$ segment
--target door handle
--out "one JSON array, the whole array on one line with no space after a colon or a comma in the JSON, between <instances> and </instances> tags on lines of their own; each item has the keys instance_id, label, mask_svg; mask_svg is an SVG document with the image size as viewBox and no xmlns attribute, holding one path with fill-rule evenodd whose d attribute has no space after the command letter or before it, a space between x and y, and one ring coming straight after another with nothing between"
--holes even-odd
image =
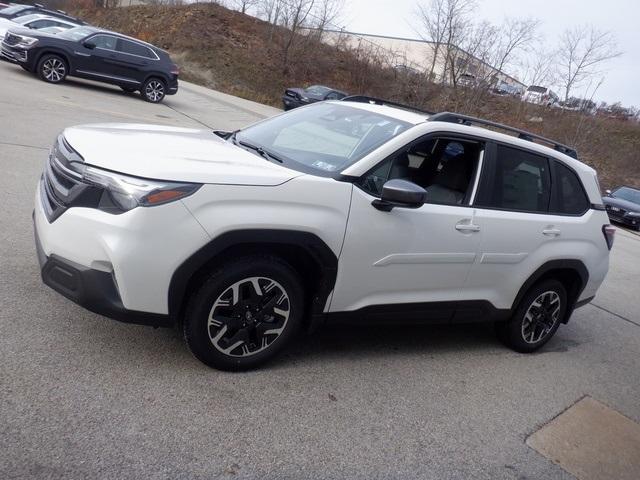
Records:
<instances>
[{"instance_id":1,"label":"door handle","mask_svg":"<svg viewBox=\"0 0 640 480\"><path fill-rule=\"evenodd\" d=\"M545 229L541 232L546 236L553 236L555 237L560 235L561 233L562 232L558 229L552 228L547 228L549 229Z\"/></svg>"},{"instance_id":2,"label":"door handle","mask_svg":"<svg viewBox=\"0 0 640 480\"><path fill-rule=\"evenodd\" d=\"M474 224L466 223L458 223L460 224L456 224L455 228L457 231L466 232L479 232L480 230L480 226Z\"/></svg>"}]
</instances>

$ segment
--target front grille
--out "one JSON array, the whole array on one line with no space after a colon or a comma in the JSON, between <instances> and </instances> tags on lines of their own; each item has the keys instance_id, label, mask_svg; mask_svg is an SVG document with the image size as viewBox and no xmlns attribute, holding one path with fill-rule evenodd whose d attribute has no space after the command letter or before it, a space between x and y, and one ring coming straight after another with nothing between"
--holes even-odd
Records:
<instances>
[{"instance_id":1,"label":"front grille","mask_svg":"<svg viewBox=\"0 0 640 480\"><path fill-rule=\"evenodd\" d=\"M4 42L8 45L13 46L18 44L21 38L20 36L12 34L13 33L6 33L4 40Z\"/></svg>"},{"instance_id":2,"label":"front grille","mask_svg":"<svg viewBox=\"0 0 640 480\"><path fill-rule=\"evenodd\" d=\"M84 182L81 174L73 170L70 165L70 161L74 156L76 161L83 160L66 143L60 136L54 147L51 151L40 181L40 193L45 213L49 222L53 222L71 206L81 205L87 193L94 189L91 185Z\"/></svg>"}]
</instances>

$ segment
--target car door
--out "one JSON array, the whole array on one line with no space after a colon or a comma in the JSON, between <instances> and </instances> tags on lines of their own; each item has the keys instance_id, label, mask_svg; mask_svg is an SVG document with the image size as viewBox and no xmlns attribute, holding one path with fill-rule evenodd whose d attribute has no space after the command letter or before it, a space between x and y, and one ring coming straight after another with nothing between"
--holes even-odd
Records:
<instances>
[{"instance_id":1,"label":"car door","mask_svg":"<svg viewBox=\"0 0 640 480\"><path fill-rule=\"evenodd\" d=\"M137 42L120 38L116 47L118 54L117 62L122 76L136 81L141 83L145 78L146 72L150 70L150 65L158 61L157 55L148 47Z\"/></svg>"},{"instance_id":2,"label":"car door","mask_svg":"<svg viewBox=\"0 0 640 480\"><path fill-rule=\"evenodd\" d=\"M497 308L510 308L520 288L532 273L544 263L554 257L554 244L562 235L561 216L549 214L552 187L551 164L546 156L510 145L489 143L477 195L474 200L475 214L474 222L483 232L478 257L470 272L467 287L473 296L488 300Z\"/></svg>"},{"instance_id":3,"label":"car door","mask_svg":"<svg viewBox=\"0 0 640 480\"><path fill-rule=\"evenodd\" d=\"M354 185L348 223L343 248L340 256L337 280L330 307L330 312L359 312L369 318L398 315L396 320L413 319L447 322L451 319L457 302L469 299L464 290L467 276L476 257L480 236L475 226L474 209L468 204L483 153L483 144L479 142L470 143L430 136L381 163ZM448 202L447 196L441 196L442 202L426 203L418 208L395 208L388 212L378 210L372 205L386 179L403 178L435 191L442 159L433 155L437 149L443 155L453 143L457 143L459 154L460 143L470 147L469 160L475 164L468 170L465 191L459 202ZM413 148L421 145L426 146L423 153Z\"/></svg>"}]
</instances>

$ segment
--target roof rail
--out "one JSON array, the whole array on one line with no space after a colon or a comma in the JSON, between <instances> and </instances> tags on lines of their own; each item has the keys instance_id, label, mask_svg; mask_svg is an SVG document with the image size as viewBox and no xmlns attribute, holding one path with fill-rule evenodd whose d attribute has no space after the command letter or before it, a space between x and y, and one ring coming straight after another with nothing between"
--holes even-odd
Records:
<instances>
[{"instance_id":1,"label":"roof rail","mask_svg":"<svg viewBox=\"0 0 640 480\"><path fill-rule=\"evenodd\" d=\"M379 98L362 95L354 95L350 96L347 96L341 99L343 101L348 101L361 103L365 103L377 105L384 105L420 113L428 115L434 115L435 112L428 111L424 110L414 107L391 101L380 99Z\"/></svg>"},{"instance_id":2,"label":"roof rail","mask_svg":"<svg viewBox=\"0 0 640 480\"><path fill-rule=\"evenodd\" d=\"M443 112L430 116L427 121L437 121L461 124L470 126L475 125L487 126L517 134L518 138L533 142L538 141L550 145L556 150L573 158L578 159L577 151L572 148L545 137L541 136L516 128L495 122L455 113L447 112Z\"/></svg>"}]
</instances>

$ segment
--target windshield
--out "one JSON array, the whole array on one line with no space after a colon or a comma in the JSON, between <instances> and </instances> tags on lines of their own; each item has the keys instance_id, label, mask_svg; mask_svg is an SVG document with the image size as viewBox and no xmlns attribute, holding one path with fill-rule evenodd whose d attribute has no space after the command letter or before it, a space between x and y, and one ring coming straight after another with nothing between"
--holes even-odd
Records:
<instances>
[{"instance_id":1,"label":"windshield","mask_svg":"<svg viewBox=\"0 0 640 480\"><path fill-rule=\"evenodd\" d=\"M71 40L77 41L82 39L97 31L93 29L88 27L75 27L77 28L72 28L63 32L57 35L58 37Z\"/></svg>"},{"instance_id":2,"label":"windshield","mask_svg":"<svg viewBox=\"0 0 640 480\"><path fill-rule=\"evenodd\" d=\"M280 158L288 167L316 175L329 176L344 169L362 158L367 154L410 127L409 123L358 108L330 103L322 103L313 106L300 109L264 121L237 133L237 140L258 147Z\"/></svg>"},{"instance_id":3,"label":"windshield","mask_svg":"<svg viewBox=\"0 0 640 480\"><path fill-rule=\"evenodd\" d=\"M628 201L635 203L640 205L640 190L633 189L628 187L622 187L613 192L612 196Z\"/></svg>"},{"instance_id":4,"label":"windshield","mask_svg":"<svg viewBox=\"0 0 640 480\"><path fill-rule=\"evenodd\" d=\"M308 93L316 95L325 95L325 94L330 92L331 90L330 88L322 86L316 85L308 87L305 91Z\"/></svg>"},{"instance_id":5,"label":"windshield","mask_svg":"<svg viewBox=\"0 0 640 480\"><path fill-rule=\"evenodd\" d=\"M32 7L27 6L23 5L14 5L16 6L11 6L0 10L4 15L9 15L14 14Z\"/></svg>"},{"instance_id":6,"label":"windshield","mask_svg":"<svg viewBox=\"0 0 640 480\"><path fill-rule=\"evenodd\" d=\"M537 93L544 93L548 90L547 89L546 87L536 86L530 86L527 90L527 91Z\"/></svg>"}]
</instances>

